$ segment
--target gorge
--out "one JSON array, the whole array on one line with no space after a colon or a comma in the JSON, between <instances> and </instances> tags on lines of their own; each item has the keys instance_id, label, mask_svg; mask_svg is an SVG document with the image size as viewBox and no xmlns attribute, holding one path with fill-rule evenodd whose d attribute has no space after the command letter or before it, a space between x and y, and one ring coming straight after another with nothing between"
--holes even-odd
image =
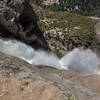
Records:
<instances>
[{"instance_id":1,"label":"gorge","mask_svg":"<svg viewBox=\"0 0 100 100\"><path fill-rule=\"evenodd\" d=\"M0 100L99 100L100 98L100 58L98 54L100 53L99 48L99 42L95 39L96 35L94 29L95 21L83 16L75 15L70 13L60 12L53 12L47 13L47 15L43 14L41 8L36 12L34 7L30 5L29 0L1 0L0 3ZM97 46L96 51L97 49L98 53L93 49ZM42 27L46 29L43 33ZM60 56L59 52L60 50L61 56ZM41 19L44 17L46 19Z\"/></svg>"}]
</instances>

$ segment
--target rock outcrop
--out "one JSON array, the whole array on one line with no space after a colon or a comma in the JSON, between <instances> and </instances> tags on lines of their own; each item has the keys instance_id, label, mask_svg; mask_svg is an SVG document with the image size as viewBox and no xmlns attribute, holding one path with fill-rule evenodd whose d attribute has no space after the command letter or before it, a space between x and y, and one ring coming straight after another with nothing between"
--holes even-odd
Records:
<instances>
[{"instance_id":1,"label":"rock outcrop","mask_svg":"<svg viewBox=\"0 0 100 100\"><path fill-rule=\"evenodd\" d=\"M43 34L39 28L37 24L37 19L36 15L33 10L28 0L1 0L0 3L0 36L6 38L14 38L24 42L30 45L34 48L37 49L37 48L48 49L47 43L46 42L43 36Z\"/></svg>"},{"instance_id":2,"label":"rock outcrop","mask_svg":"<svg viewBox=\"0 0 100 100\"><path fill-rule=\"evenodd\" d=\"M96 75L81 74L77 72L71 70L65 71L58 70L50 67L44 66L33 66L22 60L18 58L5 55L0 53L0 100L13 100L11 99L18 100L68 100L66 99L71 100L99 100L100 98L100 76Z\"/></svg>"}]
</instances>

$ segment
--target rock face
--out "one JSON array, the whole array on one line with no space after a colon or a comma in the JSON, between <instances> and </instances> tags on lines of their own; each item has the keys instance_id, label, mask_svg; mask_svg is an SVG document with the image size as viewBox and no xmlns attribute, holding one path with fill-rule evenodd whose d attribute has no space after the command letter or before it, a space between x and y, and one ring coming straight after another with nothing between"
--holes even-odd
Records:
<instances>
[{"instance_id":1,"label":"rock face","mask_svg":"<svg viewBox=\"0 0 100 100\"><path fill-rule=\"evenodd\" d=\"M32 46L32 47L38 49L36 48L40 48L47 49L48 48L47 44L43 36L43 34L37 25L37 19L36 15L33 10L31 6L30 5L28 0L1 0L0 3L0 36L6 38L14 38L24 42Z\"/></svg>"},{"instance_id":2,"label":"rock face","mask_svg":"<svg viewBox=\"0 0 100 100\"><path fill-rule=\"evenodd\" d=\"M67 71L56 70L56 69L44 66L33 66L18 58L5 55L0 53L0 100L13 100L11 99L18 100L72 100L100 100L100 76L94 75L81 74L77 72L71 70Z\"/></svg>"}]
</instances>

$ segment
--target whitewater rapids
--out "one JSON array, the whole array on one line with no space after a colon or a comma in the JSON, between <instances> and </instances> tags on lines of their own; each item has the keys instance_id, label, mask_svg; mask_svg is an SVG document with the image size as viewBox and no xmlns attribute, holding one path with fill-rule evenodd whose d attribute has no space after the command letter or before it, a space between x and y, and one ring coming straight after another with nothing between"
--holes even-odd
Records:
<instances>
[{"instance_id":1,"label":"whitewater rapids","mask_svg":"<svg viewBox=\"0 0 100 100\"><path fill-rule=\"evenodd\" d=\"M18 57L26 61L31 64L36 65L45 65L57 68L57 69L64 70L73 69L79 72L83 73L96 74L98 72L99 68L100 60L95 53L88 49L88 50L79 49L77 48L68 53L63 57L60 59L56 56L57 55L51 52L47 52L42 50L35 50L29 46L23 43L16 40L4 40L0 39L0 52L2 52L9 55Z\"/></svg>"}]
</instances>

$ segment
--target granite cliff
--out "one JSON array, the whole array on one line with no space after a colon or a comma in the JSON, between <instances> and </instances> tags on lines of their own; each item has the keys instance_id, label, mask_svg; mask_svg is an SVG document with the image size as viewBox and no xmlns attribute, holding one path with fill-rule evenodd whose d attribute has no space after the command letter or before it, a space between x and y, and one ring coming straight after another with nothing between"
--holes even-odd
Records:
<instances>
[{"instance_id":1,"label":"granite cliff","mask_svg":"<svg viewBox=\"0 0 100 100\"><path fill-rule=\"evenodd\" d=\"M96 75L94 75L82 74L71 70L67 71L63 71L52 68L45 66L33 66L18 58L5 55L5 54L0 53L0 99L3 100L44 100L99 100L100 98L100 76Z\"/></svg>"}]
</instances>

